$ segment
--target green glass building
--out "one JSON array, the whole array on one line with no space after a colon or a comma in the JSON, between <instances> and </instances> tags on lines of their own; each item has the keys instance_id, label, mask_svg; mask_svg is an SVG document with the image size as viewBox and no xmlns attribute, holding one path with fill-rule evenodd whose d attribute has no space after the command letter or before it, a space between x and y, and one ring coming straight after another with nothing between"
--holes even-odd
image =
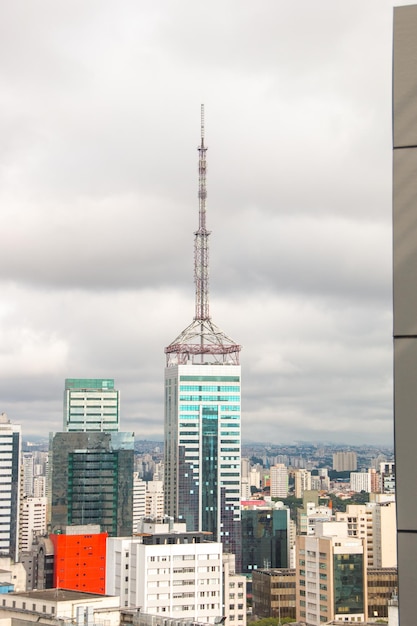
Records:
<instances>
[{"instance_id":1,"label":"green glass building","mask_svg":"<svg viewBox=\"0 0 417 626\"><path fill-rule=\"evenodd\" d=\"M65 525L99 524L103 532L108 532L109 536L131 536L133 529L133 483L134 433L74 432L52 434L50 444L50 476L51 526L53 530Z\"/></svg>"}]
</instances>

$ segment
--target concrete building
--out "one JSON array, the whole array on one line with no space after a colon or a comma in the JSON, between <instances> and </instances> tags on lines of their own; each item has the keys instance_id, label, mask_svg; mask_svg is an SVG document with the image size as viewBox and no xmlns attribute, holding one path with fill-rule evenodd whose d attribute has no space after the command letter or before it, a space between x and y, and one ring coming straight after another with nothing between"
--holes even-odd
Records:
<instances>
[{"instance_id":1,"label":"concrete building","mask_svg":"<svg viewBox=\"0 0 417 626\"><path fill-rule=\"evenodd\" d=\"M273 568L271 569L262 569L254 571L252 577L253 613L255 617L260 619L269 617L281 619L288 618L296 619L296 570L288 568Z\"/></svg>"},{"instance_id":2,"label":"concrete building","mask_svg":"<svg viewBox=\"0 0 417 626\"><path fill-rule=\"evenodd\" d=\"M222 543L207 541L207 533L193 532L169 531L150 533L135 537L116 537L108 539L107 554L107 576L106 593L119 595L122 607L140 607L144 612L166 617L173 617L184 620L212 623L222 615Z\"/></svg>"},{"instance_id":3,"label":"concrete building","mask_svg":"<svg viewBox=\"0 0 417 626\"><path fill-rule=\"evenodd\" d=\"M63 431L67 432L78 431L90 431L117 432L119 428L120 402L120 392L114 388L114 379L65 379L64 404Z\"/></svg>"},{"instance_id":4,"label":"concrete building","mask_svg":"<svg viewBox=\"0 0 417 626\"><path fill-rule=\"evenodd\" d=\"M51 522L52 530L68 525L99 524L103 532L107 532L111 536L131 536L133 529L133 473L134 439L133 433L88 432L74 432L56 433L51 437L50 450L51 478Z\"/></svg>"},{"instance_id":5,"label":"concrete building","mask_svg":"<svg viewBox=\"0 0 417 626\"><path fill-rule=\"evenodd\" d=\"M164 490L163 481L158 481L155 480L146 482L145 507L145 517L155 517L159 518L164 516Z\"/></svg>"},{"instance_id":6,"label":"concrete building","mask_svg":"<svg viewBox=\"0 0 417 626\"><path fill-rule=\"evenodd\" d=\"M396 510L395 499L394 501L377 504L373 509L374 562L374 566L378 568L397 568L397 554L396 533L397 529L396 516Z\"/></svg>"},{"instance_id":7,"label":"concrete building","mask_svg":"<svg viewBox=\"0 0 417 626\"><path fill-rule=\"evenodd\" d=\"M340 472L347 471L351 471L355 472L357 468L357 456L356 452L350 451L341 451L339 452L333 453L333 470Z\"/></svg>"},{"instance_id":8,"label":"concrete building","mask_svg":"<svg viewBox=\"0 0 417 626\"><path fill-rule=\"evenodd\" d=\"M393 301L394 323L394 418L396 477L399 595L399 618L401 626L415 623L417 578L417 498L410 495L415 493L417 474L415 459L415 443L417 439L417 421L415 417L417 398L416 372L417 368L417 292L416 287L417 259L417 127L415 122L417 107L417 75L415 69L417 53L417 5L394 7L393 52Z\"/></svg>"},{"instance_id":9,"label":"concrete building","mask_svg":"<svg viewBox=\"0 0 417 626\"><path fill-rule=\"evenodd\" d=\"M270 492L271 498L288 498L288 469L284 464L280 463L270 467Z\"/></svg>"},{"instance_id":10,"label":"concrete building","mask_svg":"<svg viewBox=\"0 0 417 626\"><path fill-rule=\"evenodd\" d=\"M296 498L302 498L306 490L309 491L312 489L311 478L311 472L305 469L297 469L294 473L294 494Z\"/></svg>"},{"instance_id":11,"label":"concrete building","mask_svg":"<svg viewBox=\"0 0 417 626\"><path fill-rule=\"evenodd\" d=\"M133 481L133 533L138 532L138 523L141 518L145 517L146 511L146 482L138 476L138 472L134 472Z\"/></svg>"},{"instance_id":12,"label":"concrete building","mask_svg":"<svg viewBox=\"0 0 417 626\"><path fill-rule=\"evenodd\" d=\"M364 505L347 505L346 512L335 512L335 521L347 523L347 532L349 536L360 538L364 540L367 567L371 568L375 566L374 547L374 511L377 503L368 503Z\"/></svg>"},{"instance_id":13,"label":"concrete building","mask_svg":"<svg viewBox=\"0 0 417 626\"><path fill-rule=\"evenodd\" d=\"M21 460L21 426L12 424L6 414L2 413L0 416L0 498L2 506L0 516L0 556L8 556L17 562L18 556L19 505L21 482L20 476Z\"/></svg>"},{"instance_id":14,"label":"concrete building","mask_svg":"<svg viewBox=\"0 0 417 626\"><path fill-rule=\"evenodd\" d=\"M206 226L206 150L204 132L204 106L201 111L201 141L198 151L199 188L198 193L198 229L195 233L194 246L195 313L193 320L165 349L166 358L165 379L165 481L165 513L179 521L185 521L190 532L198 530L211 532L214 539L223 542L225 552L237 554L240 546L241 431L241 388L240 347L211 320L209 308L209 232Z\"/></svg>"},{"instance_id":15,"label":"concrete building","mask_svg":"<svg viewBox=\"0 0 417 626\"><path fill-rule=\"evenodd\" d=\"M241 574L236 574L235 567L235 555L229 554L223 554L222 560L223 568L223 604L222 617L226 618L225 623L229 626L246 626L246 615L247 611L246 600L246 576Z\"/></svg>"},{"instance_id":16,"label":"concrete building","mask_svg":"<svg viewBox=\"0 0 417 626\"><path fill-rule=\"evenodd\" d=\"M369 493L371 492L371 476L370 471L366 472L350 472L350 480L351 490L358 493L362 491Z\"/></svg>"},{"instance_id":17,"label":"concrete building","mask_svg":"<svg viewBox=\"0 0 417 626\"><path fill-rule=\"evenodd\" d=\"M31 551L33 540L38 535L42 535L46 532L47 522L47 497L26 497L21 502L20 513L19 536L19 554L23 551Z\"/></svg>"},{"instance_id":18,"label":"concrete building","mask_svg":"<svg viewBox=\"0 0 417 626\"><path fill-rule=\"evenodd\" d=\"M49 537L54 547L54 581L52 585L56 588L100 594L105 594L106 560L106 549L107 533L102 533L99 525L65 526L57 532L50 535Z\"/></svg>"},{"instance_id":19,"label":"concrete building","mask_svg":"<svg viewBox=\"0 0 417 626\"><path fill-rule=\"evenodd\" d=\"M315 536L297 536L297 598L296 602L297 620L306 622L310 626L319 626L332 620L347 622L364 622L367 617L367 593L365 547L362 539L348 536L347 524L343 522L325 522L317 524Z\"/></svg>"}]
</instances>

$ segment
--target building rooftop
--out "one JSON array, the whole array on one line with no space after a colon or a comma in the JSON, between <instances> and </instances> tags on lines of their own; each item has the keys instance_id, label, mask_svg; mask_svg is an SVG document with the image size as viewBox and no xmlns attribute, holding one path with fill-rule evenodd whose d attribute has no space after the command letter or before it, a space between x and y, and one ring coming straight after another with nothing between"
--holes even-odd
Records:
<instances>
[{"instance_id":1,"label":"building rooftop","mask_svg":"<svg viewBox=\"0 0 417 626\"><path fill-rule=\"evenodd\" d=\"M101 599L105 597L112 597L101 594L92 593L77 591L62 589L46 589L44 590L35 590L23 592L17 592L9 594L11 596L16 596L30 598L34 600L57 601L55 602L64 601L77 601L97 599Z\"/></svg>"}]
</instances>

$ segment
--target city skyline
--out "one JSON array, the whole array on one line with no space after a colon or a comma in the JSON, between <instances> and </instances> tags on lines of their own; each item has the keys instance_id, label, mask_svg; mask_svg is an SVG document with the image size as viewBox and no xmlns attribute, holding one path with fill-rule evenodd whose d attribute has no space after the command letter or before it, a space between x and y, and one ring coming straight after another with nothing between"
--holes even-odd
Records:
<instances>
[{"instance_id":1,"label":"city skyline","mask_svg":"<svg viewBox=\"0 0 417 626\"><path fill-rule=\"evenodd\" d=\"M176 330L192 319L194 298L192 237L198 203L195 151L201 101L205 103L208 156L208 228L212 231L210 288L212 317L242 343L242 439L248 441L328 441L392 443L391 169L391 98L392 2L338 4L325 0L313 6L305 0L293 7L270 0L260 8L245 0L194 6L179 0L153 5L122 2L123 11L107 2L76 3L69 8L43 0L34 7L28 2L4 7L1 63L3 136L0 196L3 218L2 304L0 308L0 398L11 423L21 424L23 437L60 430L62 422L62 389L65 378L113 378L121 394L121 428L141 438L163 438L163 350Z\"/></svg>"}]
</instances>

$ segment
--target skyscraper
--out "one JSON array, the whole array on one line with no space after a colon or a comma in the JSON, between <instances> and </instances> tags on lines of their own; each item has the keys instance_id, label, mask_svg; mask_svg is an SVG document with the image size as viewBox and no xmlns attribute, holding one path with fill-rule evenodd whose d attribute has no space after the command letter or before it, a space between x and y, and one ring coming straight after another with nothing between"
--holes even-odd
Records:
<instances>
[{"instance_id":1,"label":"skyscraper","mask_svg":"<svg viewBox=\"0 0 417 626\"><path fill-rule=\"evenodd\" d=\"M64 404L63 430L69 432L78 431L92 431L115 432L119 431L120 398L119 391L114 389L114 379L65 379Z\"/></svg>"},{"instance_id":2,"label":"skyscraper","mask_svg":"<svg viewBox=\"0 0 417 626\"><path fill-rule=\"evenodd\" d=\"M3 412L0 416L0 556L8 556L17 561L18 555L19 502L21 442L21 426L12 424L6 414Z\"/></svg>"},{"instance_id":3,"label":"skyscraper","mask_svg":"<svg viewBox=\"0 0 417 626\"><path fill-rule=\"evenodd\" d=\"M165 513L180 521L186 521L188 531L202 530L213 533L213 540L222 541L225 551L238 554L238 537L240 528L241 418L241 372L239 357L240 347L212 322L209 311L209 291L208 284L209 266L208 241L210 233L206 227L206 147L204 141L204 110L201 106L201 142L199 148L199 223L194 246L195 312L193 321L166 349L165 383Z\"/></svg>"}]
</instances>

